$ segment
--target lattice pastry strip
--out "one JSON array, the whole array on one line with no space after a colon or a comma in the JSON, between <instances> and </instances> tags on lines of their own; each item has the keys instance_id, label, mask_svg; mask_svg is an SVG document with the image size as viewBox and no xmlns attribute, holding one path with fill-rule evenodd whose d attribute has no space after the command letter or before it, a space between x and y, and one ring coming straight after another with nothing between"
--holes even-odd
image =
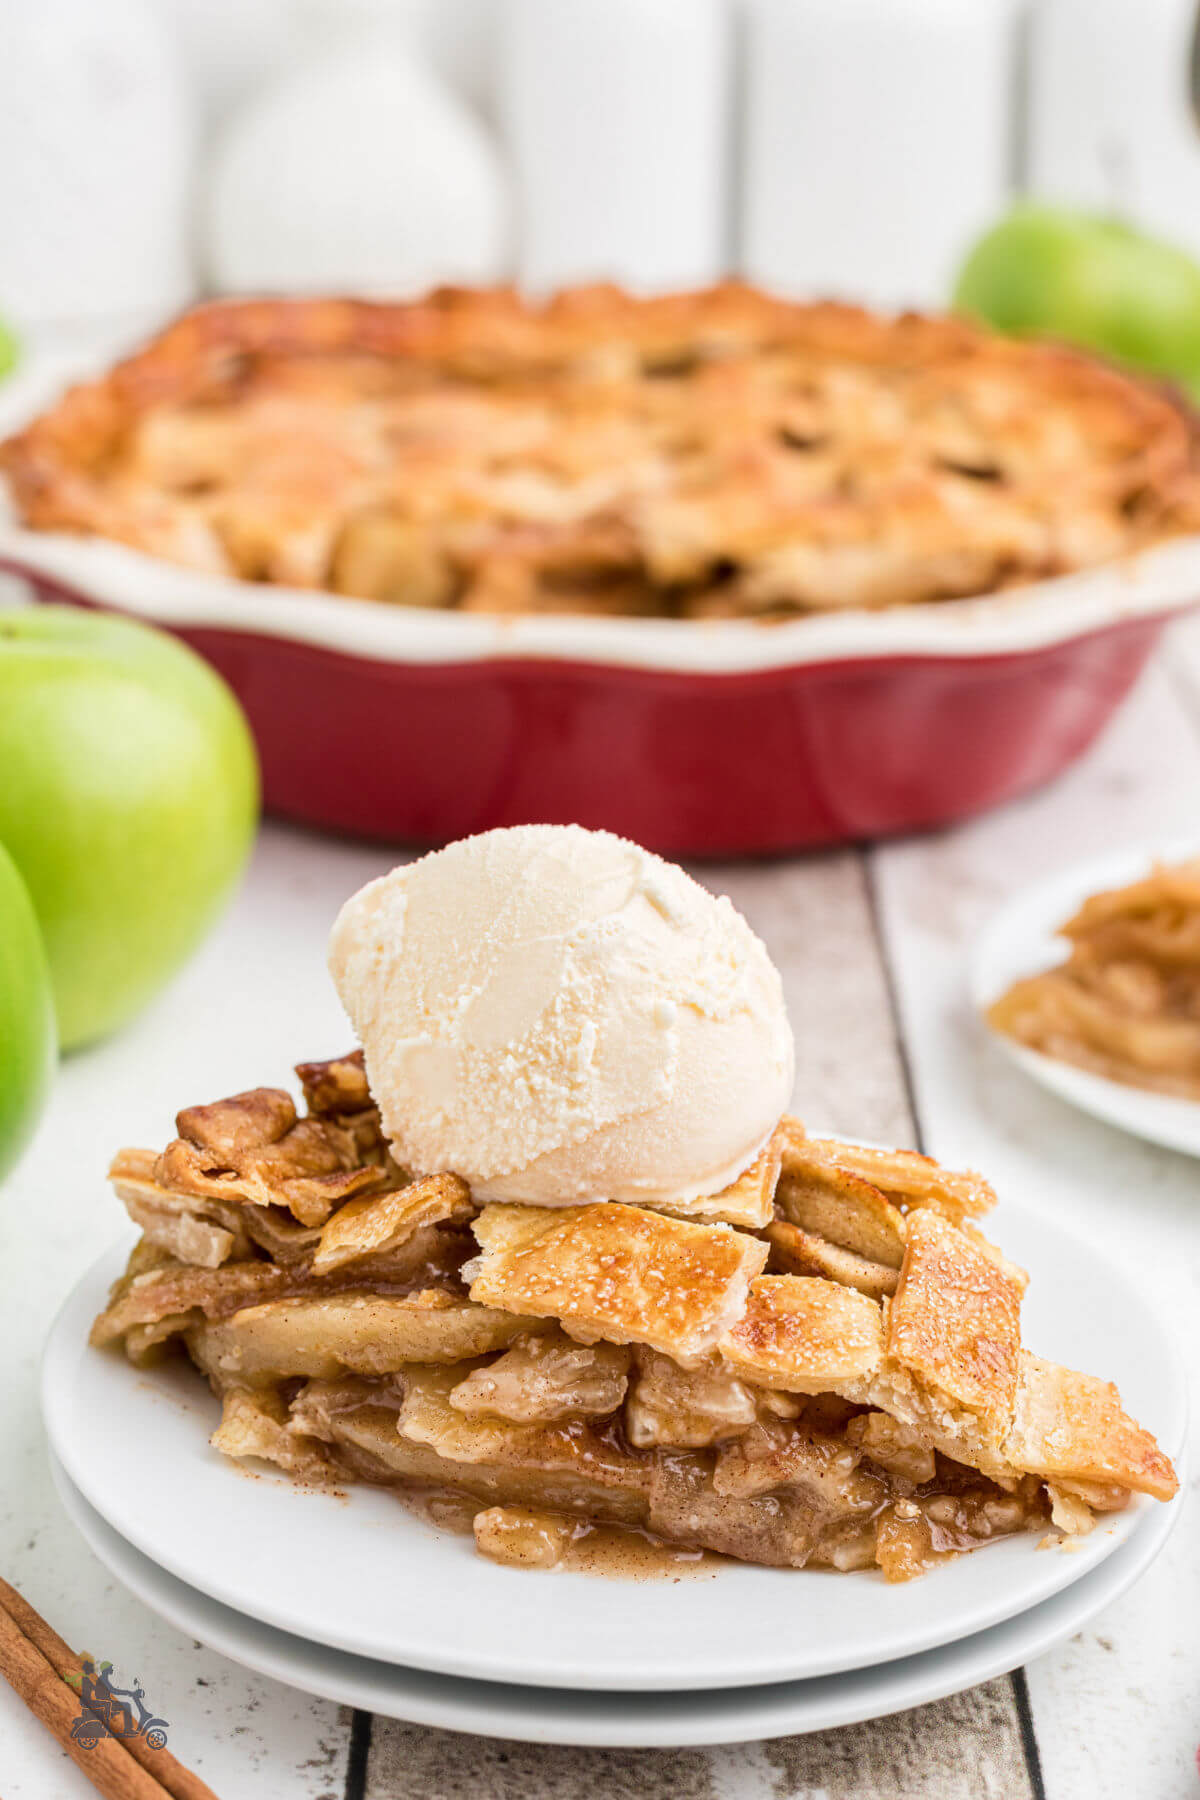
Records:
<instances>
[{"instance_id":1,"label":"lattice pastry strip","mask_svg":"<svg viewBox=\"0 0 1200 1800\"><path fill-rule=\"evenodd\" d=\"M767 1262L767 1244L724 1225L702 1225L629 1206L599 1203L580 1208L550 1209L500 1205L486 1205L473 1226L482 1253L466 1269L472 1300L529 1315L557 1318L574 1337L650 1345L687 1364L713 1351L724 1330L743 1313L751 1280Z\"/></svg>"}]
</instances>

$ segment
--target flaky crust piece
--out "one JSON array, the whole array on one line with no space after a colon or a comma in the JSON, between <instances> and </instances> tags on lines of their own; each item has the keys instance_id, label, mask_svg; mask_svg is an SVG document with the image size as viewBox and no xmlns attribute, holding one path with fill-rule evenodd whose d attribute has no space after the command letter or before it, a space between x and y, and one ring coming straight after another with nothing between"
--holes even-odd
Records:
<instances>
[{"instance_id":1,"label":"flaky crust piece","mask_svg":"<svg viewBox=\"0 0 1200 1800\"><path fill-rule=\"evenodd\" d=\"M393 602L482 611L768 617L826 608L888 606L980 594L1108 561L1200 523L1191 418L1166 396L1066 348L1014 342L950 318L883 318L845 305L795 305L734 282L702 292L641 300L607 287L573 289L540 306L504 290L443 290L410 305L286 299L215 303L192 312L101 380L77 388L0 450L21 518L33 528L97 534L208 572Z\"/></svg>"}]
</instances>

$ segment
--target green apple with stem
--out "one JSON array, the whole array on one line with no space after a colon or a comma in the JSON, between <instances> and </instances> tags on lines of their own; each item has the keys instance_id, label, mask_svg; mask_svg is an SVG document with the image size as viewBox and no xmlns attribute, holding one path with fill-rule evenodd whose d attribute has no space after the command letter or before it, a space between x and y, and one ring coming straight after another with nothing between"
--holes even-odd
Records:
<instances>
[{"instance_id":1,"label":"green apple with stem","mask_svg":"<svg viewBox=\"0 0 1200 1800\"><path fill-rule=\"evenodd\" d=\"M248 727L234 695L213 669L177 639L129 619L68 606L30 606L0 611L0 836L28 888L46 945L61 1043L69 1049L103 1037L133 1016L180 966L211 925L240 875L253 840L258 810L257 760Z\"/></svg>"},{"instance_id":2,"label":"green apple with stem","mask_svg":"<svg viewBox=\"0 0 1200 1800\"><path fill-rule=\"evenodd\" d=\"M33 905L21 877L7 852L0 846L0 1181L10 1171L37 1123L50 1083L56 1052L54 1009L48 964Z\"/></svg>"}]
</instances>

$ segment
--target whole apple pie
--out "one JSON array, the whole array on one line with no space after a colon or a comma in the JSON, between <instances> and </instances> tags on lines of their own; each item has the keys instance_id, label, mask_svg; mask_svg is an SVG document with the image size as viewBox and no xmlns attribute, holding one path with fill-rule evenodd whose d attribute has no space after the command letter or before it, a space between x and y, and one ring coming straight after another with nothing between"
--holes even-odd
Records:
<instances>
[{"instance_id":1,"label":"whole apple pie","mask_svg":"<svg viewBox=\"0 0 1200 1800\"><path fill-rule=\"evenodd\" d=\"M786 1116L763 1154L723 1193L691 1198L681 1212L608 1201L564 1207L477 1203L456 1175L412 1176L391 1159L359 1053L297 1069L308 1108L301 1118L287 1092L265 1088L185 1110L165 1151L123 1150L111 1166L114 1186L143 1235L91 1336L140 1364L181 1345L223 1400L214 1445L232 1458L265 1458L302 1483L371 1482L466 1502L482 1552L510 1563L549 1566L579 1534L603 1525L762 1564L881 1571L901 1582L954 1555L1029 1529L1082 1533L1137 1492L1168 1500L1178 1485L1169 1460L1123 1408L1113 1384L1048 1362L1021 1346L1020 1310L1027 1277L982 1236L975 1221L994 1201L986 1181L919 1156L815 1139Z\"/></svg>"},{"instance_id":2,"label":"whole apple pie","mask_svg":"<svg viewBox=\"0 0 1200 1800\"><path fill-rule=\"evenodd\" d=\"M771 618L830 608L878 608L988 593L1104 563L1198 525L1195 442L1189 415L1166 396L1064 347L1015 342L951 318L885 318L836 304L795 305L732 282L705 292L642 300L607 287L572 290L541 306L506 291L442 291L414 304L268 300L215 303L191 313L100 381L77 388L1 450L20 516L33 528L99 535L210 573L397 604L491 612Z\"/></svg>"}]
</instances>

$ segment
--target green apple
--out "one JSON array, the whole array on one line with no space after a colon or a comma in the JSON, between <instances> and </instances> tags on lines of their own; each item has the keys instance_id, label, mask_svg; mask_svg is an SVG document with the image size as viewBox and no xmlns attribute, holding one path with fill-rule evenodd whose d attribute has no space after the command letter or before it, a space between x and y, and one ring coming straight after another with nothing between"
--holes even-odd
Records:
<instances>
[{"instance_id":1,"label":"green apple","mask_svg":"<svg viewBox=\"0 0 1200 1800\"><path fill-rule=\"evenodd\" d=\"M49 1088L56 1052L54 1012L50 977L43 943L29 893L9 855L0 846L0 1181L15 1163L35 1125Z\"/></svg>"},{"instance_id":2,"label":"green apple","mask_svg":"<svg viewBox=\"0 0 1200 1800\"><path fill-rule=\"evenodd\" d=\"M70 607L33 606L0 612L0 835L29 888L49 959L61 1043L71 1048L107 1034L139 1010L188 956L214 919L240 874L253 838L258 810L257 761L248 727L232 692L207 664L175 638L130 620Z\"/></svg>"},{"instance_id":3,"label":"green apple","mask_svg":"<svg viewBox=\"0 0 1200 1800\"><path fill-rule=\"evenodd\" d=\"M2 319L0 319L0 379L6 377L16 365L19 359L19 344L15 335Z\"/></svg>"},{"instance_id":4,"label":"green apple","mask_svg":"<svg viewBox=\"0 0 1200 1800\"><path fill-rule=\"evenodd\" d=\"M954 293L955 308L1012 334L1039 334L1089 348L1146 373L1171 378L1189 387L1200 380L1200 267L1182 249L1143 234L1121 222L1033 205L1020 205L976 243L963 265Z\"/></svg>"}]
</instances>

